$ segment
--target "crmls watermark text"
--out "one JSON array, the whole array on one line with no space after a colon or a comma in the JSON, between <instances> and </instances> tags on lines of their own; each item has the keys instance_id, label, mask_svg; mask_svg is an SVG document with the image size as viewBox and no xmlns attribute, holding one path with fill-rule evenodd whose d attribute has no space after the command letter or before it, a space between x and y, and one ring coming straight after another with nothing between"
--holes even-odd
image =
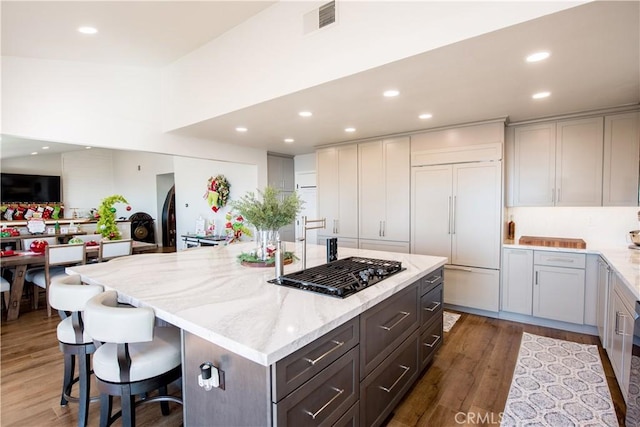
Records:
<instances>
[{"instance_id":1,"label":"crmls watermark text","mask_svg":"<svg viewBox=\"0 0 640 427\"><path fill-rule=\"evenodd\" d=\"M458 424L469 424L496 425L500 425L502 421L503 413L489 413L491 412L483 413L468 412L466 413L462 412L458 412L455 416L455 422Z\"/></svg>"}]
</instances>

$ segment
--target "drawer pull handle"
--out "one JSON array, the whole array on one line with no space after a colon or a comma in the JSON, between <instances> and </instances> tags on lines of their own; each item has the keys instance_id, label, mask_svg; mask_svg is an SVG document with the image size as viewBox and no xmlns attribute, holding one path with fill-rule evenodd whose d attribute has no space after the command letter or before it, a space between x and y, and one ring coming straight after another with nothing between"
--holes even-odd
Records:
<instances>
[{"instance_id":1,"label":"drawer pull handle","mask_svg":"<svg viewBox=\"0 0 640 427\"><path fill-rule=\"evenodd\" d=\"M431 348L434 347L441 338L440 336L436 335L432 335L433 339L434 338L436 339L431 343L424 343L422 344Z\"/></svg>"},{"instance_id":2,"label":"drawer pull handle","mask_svg":"<svg viewBox=\"0 0 640 427\"><path fill-rule=\"evenodd\" d=\"M303 411L311 417L311 418L315 420L319 414L338 398L344 391L344 389L339 389L335 387L330 388L338 393L334 396L326 403L319 409L314 413L310 411L305 410Z\"/></svg>"},{"instance_id":3,"label":"drawer pull handle","mask_svg":"<svg viewBox=\"0 0 640 427\"><path fill-rule=\"evenodd\" d=\"M431 312L435 311L441 304L440 302L434 302L434 305L431 307L424 307L424 310Z\"/></svg>"},{"instance_id":4,"label":"drawer pull handle","mask_svg":"<svg viewBox=\"0 0 640 427\"><path fill-rule=\"evenodd\" d=\"M315 359L303 358L303 360L304 360L313 366L314 365L327 356L344 345L344 342L336 341L337 340L332 340L330 341L336 345Z\"/></svg>"},{"instance_id":5,"label":"drawer pull handle","mask_svg":"<svg viewBox=\"0 0 640 427\"><path fill-rule=\"evenodd\" d=\"M406 374L410 369L410 367L404 365L400 365L400 368L404 370L403 371L401 375L397 378L395 382L388 388L381 386L379 386L380 389L388 393L390 393L393 389L398 383Z\"/></svg>"},{"instance_id":6,"label":"drawer pull handle","mask_svg":"<svg viewBox=\"0 0 640 427\"><path fill-rule=\"evenodd\" d=\"M470 268L458 267L454 267L449 265L445 265L444 268L447 270L451 270L467 272L472 272L474 271Z\"/></svg>"},{"instance_id":7,"label":"drawer pull handle","mask_svg":"<svg viewBox=\"0 0 640 427\"><path fill-rule=\"evenodd\" d=\"M391 325L392 326L379 325L379 327L387 331L389 331L399 324L400 323L408 316L410 315L410 312L406 312L402 311L400 313L402 314L401 318Z\"/></svg>"},{"instance_id":8,"label":"drawer pull handle","mask_svg":"<svg viewBox=\"0 0 640 427\"><path fill-rule=\"evenodd\" d=\"M551 258L547 259L547 262L557 262L570 263L574 263L574 259L566 258Z\"/></svg>"},{"instance_id":9,"label":"drawer pull handle","mask_svg":"<svg viewBox=\"0 0 640 427\"><path fill-rule=\"evenodd\" d=\"M432 280L428 280L427 278L426 282L429 284L433 284L437 282L442 279L442 276L439 275L437 276Z\"/></svg>"}]
</instances>

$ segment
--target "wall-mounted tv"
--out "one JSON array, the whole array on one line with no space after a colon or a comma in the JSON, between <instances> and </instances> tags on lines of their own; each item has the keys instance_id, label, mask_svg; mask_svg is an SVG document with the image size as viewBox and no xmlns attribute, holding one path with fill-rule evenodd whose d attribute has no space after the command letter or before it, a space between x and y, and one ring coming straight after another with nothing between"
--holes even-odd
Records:
<instances>
[{"instance_id":1,"label":"wall-mounted tv","mask_svg":"<svg viewBox=\"0 0 640 427\"><path fill-rule=\"evenodd\" d=\"M62 202L61 191L61 180L60 176L35 175L7 173L0 173L1 181L0 196L2 203L17 202L27 202L40 203L53 202L57 203Z\"/></svg>"}]
</instances>

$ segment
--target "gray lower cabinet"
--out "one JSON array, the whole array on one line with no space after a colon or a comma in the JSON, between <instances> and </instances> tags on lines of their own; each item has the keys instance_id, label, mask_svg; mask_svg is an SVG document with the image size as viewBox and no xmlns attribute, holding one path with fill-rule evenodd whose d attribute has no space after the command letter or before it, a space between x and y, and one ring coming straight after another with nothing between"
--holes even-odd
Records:
<instances>
[{"instance_id":1,"label":"gray lower cabinet","mask_svg":"<svg viewBox=\"0 0 640 427\"><path fill-rule=\"evenodd\" d=\"M381 425L431 360L442 343L443 287L443 269L440 268L365 312L270 366L259 365L214 344L187 332L183 333L184 426L330 426L348 427ZM210 362L224 372L224 389L217 388L207 391L197 385L200 364Z\"/></svg>"}]
</instances>

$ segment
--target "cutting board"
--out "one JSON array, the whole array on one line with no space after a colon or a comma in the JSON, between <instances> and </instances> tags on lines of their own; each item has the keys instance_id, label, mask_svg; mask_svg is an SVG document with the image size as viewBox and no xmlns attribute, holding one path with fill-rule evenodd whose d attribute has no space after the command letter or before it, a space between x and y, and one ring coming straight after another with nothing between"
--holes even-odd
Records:
<instances>
[{"instance_id":1,"label":"cutting board","mask_svg":"<svg viewBox=\"0 0 640 427\"><path fill-rule=\"evenodd\" d=\"M549 237L527 236L522 236L519 240L519 244L524 245L528 245L550 247L567 248L582 249L586 249L586 242L582 239L565 238Z\"/></svg>"}]
</instances>

